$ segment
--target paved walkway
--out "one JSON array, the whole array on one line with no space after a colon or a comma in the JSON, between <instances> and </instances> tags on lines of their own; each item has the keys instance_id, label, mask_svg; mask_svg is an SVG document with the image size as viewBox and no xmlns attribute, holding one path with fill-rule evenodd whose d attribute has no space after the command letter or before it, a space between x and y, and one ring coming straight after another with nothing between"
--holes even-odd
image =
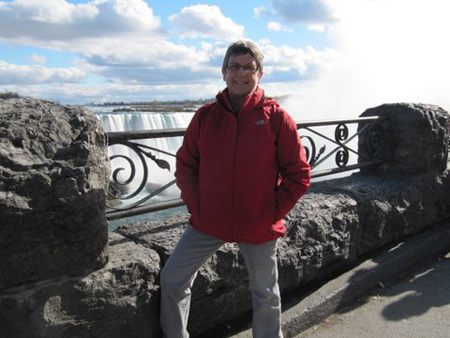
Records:
<instances>
[{"instance_id":1,"label":"paved walkway","mask_svg":"<svg viewBox=\"0 0 450 338\"><path fill-rule=\"evenodd\" d=\"M433 263L404 276L400 281L393 281L393 284L386 284L384 288L380 287L372 291L364 301L356 303L353 307L331 316L321 323L296 336L300 338L371 338L375 337L392 338L402 337L407 338L450 338L450 253Z\"/></svg>"}]
</instances>

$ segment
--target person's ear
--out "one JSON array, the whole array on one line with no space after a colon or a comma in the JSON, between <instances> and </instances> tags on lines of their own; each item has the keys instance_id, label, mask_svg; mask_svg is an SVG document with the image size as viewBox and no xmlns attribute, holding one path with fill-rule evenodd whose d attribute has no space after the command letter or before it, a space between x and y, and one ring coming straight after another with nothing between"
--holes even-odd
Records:
<instances>
[{"instance_id":1,"label":"person's ear","mask_svg":"<svg viewBox=\"0 0 450 338\"><path fill-rule=\"evenodd\" d=\"M258 85L261 81L261 79L263 75L263 70L258 70L259 75L258 76Z\"/></svg>"}]
</instances>

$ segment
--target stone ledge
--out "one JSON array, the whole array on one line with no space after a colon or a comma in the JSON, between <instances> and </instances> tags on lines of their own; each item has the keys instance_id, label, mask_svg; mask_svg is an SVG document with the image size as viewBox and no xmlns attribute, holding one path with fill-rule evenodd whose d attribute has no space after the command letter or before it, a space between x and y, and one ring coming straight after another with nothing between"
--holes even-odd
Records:
<instances>
[{"instance_id":1,"label":"stone ledge","mask_svg":"<svg viewBox=\"0 0 450 338\"><path fill-rule=\"evenodd\" d=\"M16 290L0 295L0 337L66 337L81 338L104 337L112 338L135 337L160 337L159 321L157 314L159 310L159 296L158 277L161 263L157 252L135 243L118 234L111 233L109 244L109 262L102 268L87 275L54 281L49 280L20 291Z\"/></svg>"}]
</instances>

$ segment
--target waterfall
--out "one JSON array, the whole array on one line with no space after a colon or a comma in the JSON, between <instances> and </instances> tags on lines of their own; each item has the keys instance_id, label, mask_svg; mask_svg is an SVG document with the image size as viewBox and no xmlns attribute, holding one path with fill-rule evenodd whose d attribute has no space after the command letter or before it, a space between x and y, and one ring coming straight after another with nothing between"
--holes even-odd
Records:
<instances>
[{"instance_id":1,"label":"waterfall","mask_svg":"<svg viewBox=\"0 0 450 338\"><path fill-rule=\"evenodd\" d=\"M193 116L193 113L179 112L160 112L156 113L152 112L127 112L125 113L98 113L96 114L106 132L138 131L141 130L155 130L179 128L186 128ZM156 148L175 153L182 143L182 137L173 137L169 138L162 138L147 140L145 144Z\"/></svg>"},{"instance_id":2,"label":"waterfall","mask_svg":"<svg viewBox=\"0 0 450 338\"><path fill-rule=\"evenodd\" d=\"M138 112L134 111L126 112L112 112L110 108L96 109L92 109L106 132L138 131L143 130L155 130L179 128L186 128L194 114L191 112ZM147 188L144 194L147 194L159 187L168 183L174 179L175 161L175 157L151 150L151 153L159 159L167 161L170 166L170 171L159 168L151 159L146 161L149 172L149 177L147 181ZM141 161L135 152L131 149L122 145L114 145L109 147L109 156L122 155L131 159L136 166L137 173L127 192L133 191L142 183L143 169L140 165ZM171 137L169 138L162 138L150 139L135 141L138 143L168 152L174 155L182 143L183 137ZM125 169L119 173L119 181L125 182L129 176L131 170L129 164L125 160L118 158L111 162L113 169L120 167ZM178 196L179 192L175 185L163 193L162 195Z\"/></svg>"},{"instance_id":3,"label":"waterfall","mask_svg":"<svg viewBox=\"0 0 450 338\"><path fill-rule=\"evenodd\" d=\"M98 110L93 112L99 119L106 132L133 131L144 130L170 129L175 128L186 128L193 116L193 112L119 112L121 113Z\"/></svg>"}]
</instances>

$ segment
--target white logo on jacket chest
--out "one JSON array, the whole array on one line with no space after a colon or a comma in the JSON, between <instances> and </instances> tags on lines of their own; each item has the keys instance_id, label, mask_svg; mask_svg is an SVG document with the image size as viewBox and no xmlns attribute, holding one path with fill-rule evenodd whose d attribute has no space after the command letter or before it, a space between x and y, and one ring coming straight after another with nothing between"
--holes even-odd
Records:
<instances>
[{"instance_id":1,"label":"white logo on jacket chest","mask_svg":"<svg viewBox=\"0 0 450 338\"><path fill-rule=\"evenodd\" d=\"M260 125L264 125L266 122L266 120L262 119L258 120L257 119L254 123L259 126Z\"/></svg>"}]
</instances>

